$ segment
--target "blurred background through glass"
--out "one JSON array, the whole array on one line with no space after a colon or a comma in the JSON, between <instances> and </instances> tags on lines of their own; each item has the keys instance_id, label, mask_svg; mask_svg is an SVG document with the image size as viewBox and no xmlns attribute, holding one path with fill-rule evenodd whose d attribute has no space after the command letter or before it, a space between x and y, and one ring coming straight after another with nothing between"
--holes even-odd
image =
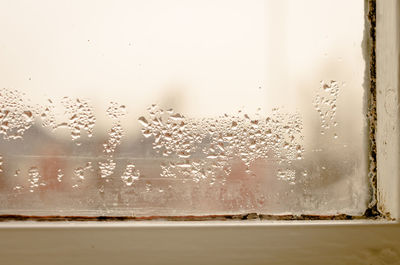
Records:
<instances>
[{"instance_id":1,"label":"blurred background through glass","mask_svg":"<svg viewBox=\"0 0 400 265\"><path fill-rule=\"evenodd\" d=\"M363 214L369 198L368 191L364 107L364 1L327 0L321 1L212 0L201 1L161 0L139 1L21 1L0 2L0 105L0 152L1 156L0 191L0 213L99 215L176 215L231 214L253 212L268 214Z\"/></svg>"}]
</instances>

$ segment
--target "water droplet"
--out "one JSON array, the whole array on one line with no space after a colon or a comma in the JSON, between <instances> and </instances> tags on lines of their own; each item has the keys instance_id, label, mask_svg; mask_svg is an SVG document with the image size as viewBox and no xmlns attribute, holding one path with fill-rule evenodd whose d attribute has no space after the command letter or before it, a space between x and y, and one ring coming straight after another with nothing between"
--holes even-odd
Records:
<instances>
[{"instance_id":1,"label":"water droplet","mask_svg":"<svg viewBox=\"0 0 400 265\"><path fill-rule=\"evenodd\" d=\"M149 124L146 118L142 116L138 118L139 123L144 127L147 127Z\"/></svg>"},{"instance_id":2,"label":"water droplet","mask_svg":"<svg viewBox=\"0 0 400 265\"><path fill-rule=\"evenodd\" d=\"M152 134L152 132L148 129L146 129L142 131L143 136L146 138L150 137Z\"/></svg>"},{"instance_id":3,"label":"water droplet","mask_svg":"<svg viewBox=\"0 0 400 265\"><path fill-rule=\"evenodd\" d=\"M21 191L24 187L20 185L15 185L17 186L13 187L13 190L19 192L17 191Z\"/></svg>"},{"instance_id":4,"label":"water droplet","mask_svg":"<svg viewBox=\"0 0 400 265\"><path fill-rule=\"evenodd\" d=\"M170 115L170 118L175 121L180 121L184 118L181 114L177 113Z\"/></svg>"},{"instance_id":5,"label":"water droplet","mask_svg":"<svg viewBox=\"0 0 400 265\"><path fill-rule=\"evenodd\" d=\"M231 128L232 130L236 130L237 129L237 125L238 125L236 121L232 121Z\"/></svg>"}]
</instances>

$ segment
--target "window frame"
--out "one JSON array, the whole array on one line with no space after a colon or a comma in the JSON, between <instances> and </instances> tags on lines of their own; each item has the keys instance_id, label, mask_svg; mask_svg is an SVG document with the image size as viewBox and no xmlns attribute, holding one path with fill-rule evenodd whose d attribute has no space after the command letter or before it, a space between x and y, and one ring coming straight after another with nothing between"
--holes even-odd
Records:
<instances>
[{"instance_id":1,"label":"window frame","mask_svg":"<svg viewBox=\"0 0 400 265\"><path fill-rule=\"evenodd\" d=\"M377 208L387 218L334 221L263 221L257 220L181 222L159 221L124 222L4 222L0 223L0 264L125 264L132 261L139 263L164 264L188 263L193 264L311 264L350 264L396 264L400 259L400 172L400 113L399 109L400 75L400 2L396 0L376 0L376 21L376 130Z\"/></svg>"},{"instance_id":2,"label":"window frame","mask_svg":"<svg viewBox=\"0 0 400 265\"><path fill-rule=\"evenodd\" d=\"M399 106L400 62L400 17L400 5L398 1L393 0L389 1L377 0L377 27L376 32L377 40L376 55L377 53L376 69L377 75L376 82L377 88L376 92L377 102L377 128L376 132L377 154L377 192L378 208L382 213L386 213L396 219L400 217L400 206L399 202L400 196L400 184L399 177L400 169L399 165L400 157L400 143L399 138L400 132L399 128L400 120Z\"/></svg>"}]
</instances>

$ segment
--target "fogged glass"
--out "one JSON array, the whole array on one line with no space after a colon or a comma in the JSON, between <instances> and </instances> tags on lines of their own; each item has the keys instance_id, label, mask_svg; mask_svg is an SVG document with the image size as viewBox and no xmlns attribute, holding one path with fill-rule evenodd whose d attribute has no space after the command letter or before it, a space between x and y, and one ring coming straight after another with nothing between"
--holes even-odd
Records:
<instances>
[{"instance_id":1,"label":"fogged glass","mask_svg":"<svg viewBox=\"0 0 400 265\"><path fill-rule=\"evenodd\" d=\"M185 1L176 0L124 1L1 1L0 6L0 144L1 150L0 199L0 214L121 215L138 216L231 214L254 212L264 214L363 214L368 200L364 82L365 60L363 56L364 12L363 1L288 1L235 0Z\"/></svg>"}]
</instances>

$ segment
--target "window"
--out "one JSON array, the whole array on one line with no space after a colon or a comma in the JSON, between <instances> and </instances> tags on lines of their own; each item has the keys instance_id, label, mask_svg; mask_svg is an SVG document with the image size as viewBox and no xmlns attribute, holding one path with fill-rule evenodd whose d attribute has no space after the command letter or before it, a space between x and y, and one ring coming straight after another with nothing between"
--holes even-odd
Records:
<instances>
[{"instance_id":1,"label":"window","mask_svg":"<svg viewBox=\"0 0 400 265\"><path fill-rule=\"evenodd\" d=\"M254 213L268 215L295 215L306 214L362 216L373 198L369 190L368 167L364 91L369 84L365 80L369 35L364 33L364 3L343 1L345 8L337 1L251 1L170 1L97 2L95 6L79 2L3 2L1 21L4 26L2 48L3 69L1 97L2 191L0 198L3 214L109 216L146 216L229 215Z\"/></svg>"},{"instance_id":2,"label":"window","mask_svg":"<svg viewBox=\"0 0 400 265\"><path fill-rule=\"evenodd\" d=\"M89 263L104 264L125 264L129 262L174 264L179 263L202 264L335 264L397 264L399 260L400 232L398 223L386 220L354 220L352 221L330 221L264 222L260 221L232 222L154 222L84 223L69 222L57 223L32 223L28 222L16 223L11 222L1 223L0 232L3 239L0 243L0 260L6 264L85 264ZM399 146L398 142L399 114L398 110L400 33L399 29L400 7L397 0L376 1L377 35L377 143L378 203L381 211L390 213L391 217L398 218L399 171L398 164Z\"/></svg>"}]
</instances>

